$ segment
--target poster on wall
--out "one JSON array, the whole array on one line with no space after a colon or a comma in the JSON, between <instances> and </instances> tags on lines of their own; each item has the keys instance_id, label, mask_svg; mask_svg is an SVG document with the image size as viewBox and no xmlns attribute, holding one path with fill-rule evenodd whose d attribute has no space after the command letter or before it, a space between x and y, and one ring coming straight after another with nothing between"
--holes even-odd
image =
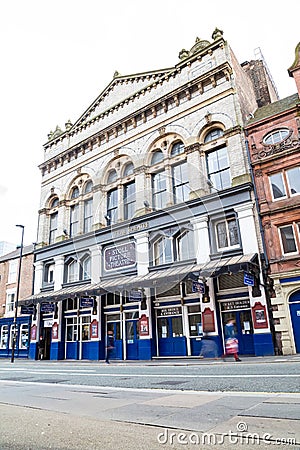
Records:
<instances>
[{"instance_id":1,"label":"poster on wall","mask_svg":"<svg viewBox=\"0 0 300 450\"><path fill-rule=\"evenodd\" d=\"M148 318L144 313L139 320L139 335L142 336L148 336L149 334L149 320Z\"/></svg>"},{"instance_id":2,"label":"poster on wall","mask_svg":"<svg viewBox=\"0 0 300 450\"><path fill-rule=\"evenodd\" d=\"M259 328L267 328L268 326L266 307L259 302L256 302L252 309L252 314L253 318L254 328L258 329Z\"/></svg>"},{"instance_id":3,"label":"poster on wall","mask_svg":"<svg viewBox=\"0 0 300 450\"><path fill-rule=\"evenodd\" d=\"M95 319L91 322L90 327L90 332L91 338L98 338L98 321Z\"/></svg>"}]
</instances>

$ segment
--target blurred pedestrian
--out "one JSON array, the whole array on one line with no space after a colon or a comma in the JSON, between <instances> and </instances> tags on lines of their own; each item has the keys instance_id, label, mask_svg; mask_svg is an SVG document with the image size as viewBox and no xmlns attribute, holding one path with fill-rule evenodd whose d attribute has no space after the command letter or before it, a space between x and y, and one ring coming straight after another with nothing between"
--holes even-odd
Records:
<instances>
[{"instance_id":1,"label":"blurred pedestrian","mask_svg":"<svg viewBox=\"0 0 300 450\"><path fill-rule=\"evenodd\" d=\"M39 360L43 360L45 355L45 342L43 336L41 335L39 339L38 346L38 358Z\"/></svg>"},{"instance_id":2,"label":"blurred pedestrian","mask_svg":"<svg viewBox=\"0 0 300 450\"><path fill-rule=\"evenodd\" d=\"M230 319L226 324L224 329L225 341L225 352L223 355L223 360L225 360L226 355L233 355L236 362L240 362L241 360L238 355L238 351L239 351L237 335L235 323L234 319Z\"/></svg>"},{"instance_id":3,"label":"blurred pedestrian","mask_svg":"<svg viewBox=\"0 0 300 450\"><path fill-rule=\"evenodd\" d=\"M200 358L218 358L218 348L216 343L212 337L205 333L204 333L201 339L201 345Z\"/></svg>"},{"instance_id":4,"label":"blurred pedestrian","mask_svg":"<svg viewBox=\"0 0 300 450\"><path fill-rule=\"evenodd\" d=\"M110 362L111 355L114 349L114 339L113 332L112 330L108 330L107 333L105 345L106 347L106 356L105 360L106 364L109 364Z\"/></svg>"}]
</instances>

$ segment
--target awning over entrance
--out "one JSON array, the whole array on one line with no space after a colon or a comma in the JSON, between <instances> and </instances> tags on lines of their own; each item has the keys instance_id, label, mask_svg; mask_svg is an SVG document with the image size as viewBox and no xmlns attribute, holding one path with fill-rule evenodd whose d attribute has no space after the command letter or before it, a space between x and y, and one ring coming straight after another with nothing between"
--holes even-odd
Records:
<instances>
[{"instance_id":1,"label":"awning over entrance","mask_svg":"<svg viewBox=\"0 0 300 450\"><path fill-rule=\"evenodd\" d=\"M240 271L248 271L252 270L257 271L259 268L257 259L258 255L254 253L252 254L235 256L216 260L203 264L174 265L169 268L158 270L153 270L145 275L122 276L108 279L102 279L99 283L76 285L64 288L57 291L43 292L29 297L19 302L20 305L36 304L45 301L60 301L71 296L99 295L107 292L156 287L165 285L169 283L178 283L187 278L195 280L201 277L215 277L225 273L236 273Z\"/></svg>"},{"instance_id":2,"label":"awning over entrance","mask_svg":"<svg viewBox=\"0 0 300 450\"><path fill-rule=\"evenodd\" d=\"M257 258L258 256L256 252L252 254L242 255L215 260L205 264L199 269L200 273L199 274L201 278L202 276L209 277L215 277L225 273L236 273L240 271L248 271L252 270L257 271L259 268Z\"/></svg>"},{"instance_id":3,"label":"awning over entrance","mask_svg":"<svg viewBox=\"0 0 300 450\"><path fill-rule=\"evenodd\" d=\"M55 301L60 301L73 295L77 295L81 296L88 295L96 295L94 290L91 284L84 284L82 285L76 285L68 287L55 291L49 291L38 293L40 294L33 295L20 301L19 300L19 305L23 305L36 304L40 303L44 301L46 302Z\"/></svg>"}]
</instances>

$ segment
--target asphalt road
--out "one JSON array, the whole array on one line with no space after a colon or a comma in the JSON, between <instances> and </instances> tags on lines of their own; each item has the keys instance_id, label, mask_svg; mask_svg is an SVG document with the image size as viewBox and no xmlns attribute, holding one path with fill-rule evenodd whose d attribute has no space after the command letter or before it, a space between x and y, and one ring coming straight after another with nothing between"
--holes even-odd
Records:
<instances>
[{"instance_id":1,"label":"asphalt road","mask_svg":"<svg viewBox=\"0 0 300 450\"><path fill-rule=\"evenodd\" d=\"M206 391L213 392L217 391L228 392L260 392L295 393L299 392L300 368L300 359L296 357L292 359L256 359L244 360L240 363L236 363L232 360L223 361L219 360L184 362L172 361L168 362L134 363L125 363L113 362L109 365L99 362L75 362L25 361L17 360L12 364L9 360L0 361L0 380L23 381L31 382L73 384L128 388L168 389Z\"/></svg>"},{"instance_id":2,"label":"asphalt road","mask_svg":"<svg viewBox=\"0 0 300 450\"><path fill-rule=\"evenodd\" d=\"M243 359L242 363L236 363L232 360L160 361L128 363L79 362L73 361L51 362L24 361L16 360L13 364L8 360L0 360L0 450L87 450L134 449L138 450L175 449L210 449L230 450L247 448L256 449L300 449L300 404L299 383L300 357L296 356L291 358Z\"/></svg>"}]
</instances>

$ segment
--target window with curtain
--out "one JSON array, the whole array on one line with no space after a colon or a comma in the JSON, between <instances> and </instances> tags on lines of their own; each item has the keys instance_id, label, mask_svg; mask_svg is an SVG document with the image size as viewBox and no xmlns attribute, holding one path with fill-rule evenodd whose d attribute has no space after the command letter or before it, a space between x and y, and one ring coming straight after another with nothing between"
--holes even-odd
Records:
<instances>
[{"instance_id":1,"label":"window with curtain","mask_svg":"<svg viewBox=\"0 0 300 450\"><path fill-rule=\"evenodd\" d=\"M297 251L297 246L293 226L292 224L290 225L284 226L279 228L280 235L281 239L283 254L294 253L298 252Z\"/></svg>"},{"instance_id":2,"label":"window with curtain","mask_svg":"<svg viewBox=\"0 0 300 450\"><path fill-rule=\"evenodd\" d=\"M235 247L239 245L239 238L238 227L236 219L234 218L221 221L216 224L216 231L217 245L218 249L222 249L226 248Z\"/></svg>"}]
</instances>

